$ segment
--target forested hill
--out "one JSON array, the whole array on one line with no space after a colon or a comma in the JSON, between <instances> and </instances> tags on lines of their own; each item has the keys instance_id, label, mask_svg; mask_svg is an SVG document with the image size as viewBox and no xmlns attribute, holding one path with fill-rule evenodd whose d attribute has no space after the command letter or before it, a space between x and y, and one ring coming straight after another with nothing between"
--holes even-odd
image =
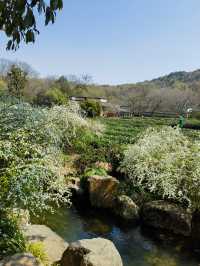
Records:
<instances>
[{"instance_id":1,"label":"forested hill","mask_svg":"<svg viewBox=\"0 0 200 266\"><path fill-rule=\"evenodd\" d=\"M167 75L148 81L141 82L130 84L123 84L115 86L101 86L101 89L99 93L103 93L107 96L109 100L115 103L122 103L131 106L131 109L136 111L140 110L141 111L168 111L181 112L186 109L191 107L195 109L200 109L200 69L194 71L188 72L185 71L173 72Z\"/></svg>"},{"instance_id":2,"label":"forested hill","mask_svg":"<svg viewBox=\"0 0 200 266\"><path fill-rule=\"evenodd\" d=\"M177 72L173 72L168 75L163 76L152 80L153 81L149 81L152 83L152 82L161 86L168 87L172 86L177 82L181 82L185 83L190 84L194 82L200 82L200 69L190 72L182 71Z\"/></svg>"},{"instance_id":3,"label":"forested hill","mask_svg":"<svg viewBox=\"0 0 200 266\"><path fill-rule=\"evenodd\" d=\"M198 85L198 82L200 86L200 69L197 69L197 70L189 72L183 71L179 71L170 73L170 74L159 77L151 80L147 80L142 82L125 84L121 84L120 87L129 87L134 86L141 87L148 86L152 87L153 86L166 88L167 87L176 87L177 84L184 84L190 86L197 83Z\"/></svg>"}]
</instances>

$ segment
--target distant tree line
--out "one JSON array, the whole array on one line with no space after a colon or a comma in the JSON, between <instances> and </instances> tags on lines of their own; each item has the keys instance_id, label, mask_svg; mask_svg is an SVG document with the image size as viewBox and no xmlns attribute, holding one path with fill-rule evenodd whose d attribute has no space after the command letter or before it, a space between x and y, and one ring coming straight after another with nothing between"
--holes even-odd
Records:
<instances>
[{"instance_id":1,"label":"distant tree line","mask_svg":"<svg viewBox=\"0 0 200 266\"><path fill-rule=\"evenodd\" d=\"M105 97L108 101L106 108L108 112L118 112L120 105L129 106L130 112L141 114L145 112L149 112L153 114L156 112L164 112L183 113L189 108L196 110L200 110L200 71L175 73L169 75L155 80L132 84L127 84L115 86L105 85L98 85L94 83L89 75L83 75L79 77L73 75L54 77L40 78L37 72L30 66L26 63L22 62L14 62L4 59L0 59L0 94L4 93L8 91L12 94L18 93L21 97L32 104L51 107L53 105L66 105L70 96L101 97ZM90 100L82 104L83 111L87 109L86 113L90 116L101 113L101 107L94 101Z\"/></svg>"}]
</instances>

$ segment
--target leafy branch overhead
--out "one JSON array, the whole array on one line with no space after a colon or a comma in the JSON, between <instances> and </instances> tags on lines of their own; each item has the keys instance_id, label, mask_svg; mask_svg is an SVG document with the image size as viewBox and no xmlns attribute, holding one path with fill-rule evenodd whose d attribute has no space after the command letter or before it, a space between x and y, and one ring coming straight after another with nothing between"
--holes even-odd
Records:
<instances>
[{"instance_id":1,"label":"leafy branch overhead","mask_svg":"<svg viewBox=\"0 0 200 266\"><path fill-rule=\"evenodd\" d=\"M27 43L35 42L35 35L40 33L37 27L37 18L38 14L40 15L44 15L45 19L45 25L48 25L50 22L53 23L55 22L56 12L63 8L63 0L51 0L46 3L48 1L40 0L0 0L0 30L5 32L9 39L7 46L7 50L16 50L19 46L19 44L23 41Z\"/></svg>"}]
</instances>

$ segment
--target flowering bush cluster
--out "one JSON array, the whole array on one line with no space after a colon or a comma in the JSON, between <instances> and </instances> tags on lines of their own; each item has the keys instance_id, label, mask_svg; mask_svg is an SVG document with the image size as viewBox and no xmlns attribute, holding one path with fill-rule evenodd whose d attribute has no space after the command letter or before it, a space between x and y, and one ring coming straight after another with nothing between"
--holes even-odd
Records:
<instances>
[{"instance_id":1,"label":"flowering bush cluster","mask_svg":"<svg viewBox=\"0 0 200 266\"><path fill-rule=\"evenodd\" d=\"M62 106L56 106L50 109L35 108L25 103L10 105L0 105L0 208L20 207L34 212L48 208L48 203L52 201L57 203L64 202L69 203L69 192L67 187L62 184L66 181L62 170L62 151L68 147L71 141L75 139L77 134L80 130L89 128L87 121L81 117L78 107L76 105Z\"/></svg>"},{"instance_id":2,"label":"flowering bush cluster","mask_svg":"<svg viewBox=\"0 0 200 266\"><path fill-rule=\"evenodd\" d=\"M199 189L200 183L200 143L194 141L190 141L182 132L180 129L175 129L168 127L163 127L159 129L148 129L145 133L134 145L130 145L125 152L125 156L121 166L123 172L132 180L134 184L156 194L160 197L174 200L181 203L186 203L191 207L196 208L200 208L200 193Z\"/></svg>"}]
</instances>

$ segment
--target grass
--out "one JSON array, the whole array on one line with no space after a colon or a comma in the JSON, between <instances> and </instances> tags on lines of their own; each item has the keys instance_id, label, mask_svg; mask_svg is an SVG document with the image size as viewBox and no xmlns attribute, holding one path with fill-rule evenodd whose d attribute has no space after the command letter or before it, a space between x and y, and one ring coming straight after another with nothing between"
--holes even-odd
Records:
<instances>
[{"instance_id":1,"label":"grass","mask_svg":"<svg viewBox=\"0 0 200 266\"><path fill-rule=\"evenodd\" d=\"M101 123L103 123L106 127L106 129L102 138L102 142L106 145L115 144L122 144L126 145L129 144L133 144L136 140L141 134L146 129L149 127L157 127L167 125L174 125L179 123L178 118L159 118L139 117L135 117L133 118L100 118ZM200 140L200 131L197 130L183 129L184 134L185 134L191 138L194 139ZM186 123L197 125L198 123L200 126L200 121L195 119L188 119L187 118Z\"/></svg>"},{"instance_id":2,"label":"grass","mask_svg":"<svg viewBox=\"0 0 200 266\"><path fill-rule=\"evenodd\" d=\"M35 258L36 256L37 261L41 264L45 266L51 265L49 263L48 255L46 254L45 247L43 243L44 242L35 242L33 243L28 243L26 247L26 251L29 253L31 253Z\"/></svg>"}]
</instances>

